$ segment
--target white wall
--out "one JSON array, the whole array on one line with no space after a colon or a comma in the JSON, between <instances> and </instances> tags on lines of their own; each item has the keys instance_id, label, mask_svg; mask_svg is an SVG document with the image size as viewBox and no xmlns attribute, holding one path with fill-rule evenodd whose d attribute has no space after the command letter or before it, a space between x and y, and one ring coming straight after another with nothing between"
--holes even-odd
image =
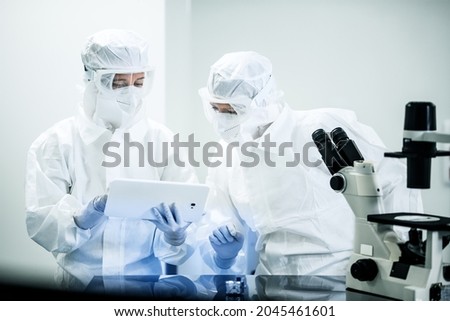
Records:
<instances>
[{"instance_id":1,"label":"white wall","mask_svg":"<svg viewBox=\"0 0 450 321\"><path fill-rule=\"evenodd\" d=\"M443 121L450 118L450 1L442 0L279 0L192 0L185 3L191 3L190 42L185 48L191 58L190 69L193 77L186 83L190 90L181 106L168 105L168 110L179 115L179 120L168 119L169 123L188 129L204 142L215 135L203 114L197 90L206 84L210 65L227 52L241 50L255 50L269 57L273 62L274 75L288 102L295 109L330 107L348 108L355 111L361 121L373 127L391 150L401 150L404 110L407 102L415 100L430 101L437 105L438 130L443 130ZM450 215L449 184L444 182L444 159L433 159L432 189L423 191L426 210L433 214ZM198 170L202 178L206 170L202 167ZM175 89L168 83L168 94ZM168 39L168 43L177 42L176 38Z\"/></svg>"},{"instance_id":2,"label":"white wall","mask_svg":"<svg viewBox=\"0 0 450 321\"><path fill-rule=\"evenodd\" d=\"M102 29L109 28L123 28L135 30L148 39L152 45L149 54L157 67L153 92L149 98L151 107L150 112L155 119L165 121L164 104L165 79L164 74L165 55L164 50L164 0L147 1L143 0L100 0L90 1L86 0L68 1L46 0L38 1L28 0L1 0L0 5L0 63L2 74L0 81L2 97L1 109L3 114L0 121L2 156L0 161L1 181L0 205L2 210L0 214L0 270L1 278L28 282L28 280L47 283L51 279L55 265L53 257L28 237L25 226L24 198L25 160L28 147L38 135L57 121L75 114L80 97L76 84L81 84L82 67L80 52L87 36Z\"/></svg>"},{"instance_id":3,"label":"white wall","mask_svg":"<svg viewBox=\"0 0 450 321\"><path fill-rule=\"evenodd\" d=\"M129 0L63 1L2 0L0 4L0 64L2 72L0 86L2 94L1 141L3 151L1 159L0 272L5 277L21 278L46 281L51 279L54 266L53 258L26 235L23 188L26 151L33 140L43 131L57 121L75 113L79 95L75 86L81 76L80 49L86 36L101 29L115 27L135 29L149 39L153 45L151 54L158 68L152 99L151 115L156 119L165 122L175 131L185 135L195 132L197 138L203 143L215 135L204 117L197 91L206 82L209 66L226 52L238 50L255 50L269 57L273 63L275 76L289 103L295 109L326 107L343 107L355 110L361 120L375 128L390 149L397 150L401 147L404 105L410 100L429 100L437 105L439 127L450 114L450 1L402 0L213 0ZM424 192L426 209L431 213L445 215L450 213L449 186L443 183L443 160L433 160L432 189ZM200 179L204 178L206 172L204 167L198 168Z\"/></svg>"}]
</instances>

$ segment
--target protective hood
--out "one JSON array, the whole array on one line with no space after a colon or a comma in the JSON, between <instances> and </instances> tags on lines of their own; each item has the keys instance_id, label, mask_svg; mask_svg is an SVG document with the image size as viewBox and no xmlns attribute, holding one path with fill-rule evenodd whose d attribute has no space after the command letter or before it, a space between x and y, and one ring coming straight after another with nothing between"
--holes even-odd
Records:
<instances>
[{"instance_id":1,"label":"protective hood","mask_svg":"<svg viewBox=\"0 0 450 321\"><path fill-rule=\"evenodd\" d=\"M233 129L236 133L234 140L248 141L260 137L267 128L279 115L284 106L282 98L283 93L277 89L274 77L272 73L272 64L267 58L253 51L227 53L211 66L207 86L199 90L207 118L213 123L215 128L224 128L218 123L222 117L217 115L216 111L211 107L211 103L222 103L230 104L236 112L235 116L240 119L233 122L234 126L239 125L239 130Z\"/></svg>"},{"instance_id":2,"label":"protective hood","mask_svg":"<svg viewBox=\"0 0 450 321\"><path fill-rule=\"evenodd\" d=\"M89 36L81 53L81 59L84 65L84 81L83 108L86 116L100 126L112 130L129 125L142 107L144 97L150 92L153 79L154 68L149 65L148 44L141 36L132 31L115 29L108 29Z\"/></svg>"}]
</instances>

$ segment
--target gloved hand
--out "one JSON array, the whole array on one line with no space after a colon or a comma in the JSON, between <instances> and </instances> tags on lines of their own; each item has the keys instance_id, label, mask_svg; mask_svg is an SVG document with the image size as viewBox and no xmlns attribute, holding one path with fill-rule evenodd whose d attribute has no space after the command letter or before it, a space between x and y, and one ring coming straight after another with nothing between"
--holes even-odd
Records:
<instances>
[{"instance_id":1,"label":"gloved hand","mask_svg":"<svg viewBox=\"0 0 450 321\"><path fill-rule=\"evenodd\" d=\"M192 222L184 222L181 218L180 214L174 203L169 206L163 202L158 209L158 207L151 208L151 212L153 213L153 218L149 219L151 221L155 224L157 228L163 232L166 242L174 246L178 246L184 243L186 238L186 230L191 223Z\"/></svg>"},{"instance_id":2,"label":"gloved hand","mask_svg":"<svg viewBox=\"0 0 450 321\"><path fill-rule=\"evenodd\" d=\"M218 267L223 269L227 269L234 264L235 258L242 247L243 246L244 238L243 234L237 231L234 225L223 225L213 231L209 238L211 245L215 251L214 259Z\"/></svg>"},{"instance_id":3,"label":"gloved hand","mask_svg":"<svg viewBox=\"0 0 450 321\"><path fill-rule=\"evenodd\" d=\"M80 214L74 217L75 223L82 229L89 229L97 225L104 216L104 210L106 205L107 199L107 195L105 194L103 195L99 195L94 198L81 210Z\"/></svg>"}]
</instances>

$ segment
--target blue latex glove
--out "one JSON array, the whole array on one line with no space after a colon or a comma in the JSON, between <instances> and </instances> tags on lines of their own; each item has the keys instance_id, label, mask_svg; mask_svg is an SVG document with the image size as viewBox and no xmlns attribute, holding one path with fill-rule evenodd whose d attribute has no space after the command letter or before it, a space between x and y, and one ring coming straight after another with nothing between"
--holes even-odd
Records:
<instances>
[{"instance_id":1,"label":"blue latex glove","mask_svg":"<svg viewBox=\"0 0 450 321\"><path fill-rule=\"evenodd\" d=\"M88 203L80 213L80 214L74 217L75 223L82 229L89 229L93 227L99 223L104 217L104 210L106 205L107 199L107 194L97 196Z\"/></svg>"},{"instance_id":2,"label":"blue latex glove","mask_svg":"<svg viewBox=\"0 0 450 321\"><path fill-rule=\"evenodd\" d=\"M183 221L179 212L174 203L169 206L163 202L159 208L155 207L150 210L153 214L153 218L149 219L151 221L155 224L157 228L163 232L166 242L174 246L178 246L184 243L186 238L186 230L191 223Z\"/></svg>"},{"instance_id":3,"label":"blue latex glove","mask_svg":"<svg viewBox=\"0 0 450 321\"><path fill-rule=\"evenodd\" d=\"M238 253L243 246L244 238L243 234L237 231L233 225L223 225L213 231L209 238L211 245L216 252L214 258L217 266L223 269L227 269L233 265L236 257Z\"/></svg>"}]
</instances>

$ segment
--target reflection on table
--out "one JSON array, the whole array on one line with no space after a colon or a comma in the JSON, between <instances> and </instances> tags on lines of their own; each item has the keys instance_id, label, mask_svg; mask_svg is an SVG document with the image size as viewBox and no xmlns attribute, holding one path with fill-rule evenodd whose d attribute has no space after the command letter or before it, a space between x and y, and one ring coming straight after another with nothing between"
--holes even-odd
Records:
<instances>
[{"instance_id":1,"label":"reflection on table","mask_svg":"<svg viewBox=\"0 0 450 321\"><path fill-rule=\"evenodd\" d=\"M268 301L273 300L284 301L313 301L317 300L324 301L346 301L345 276L317 276L245 275L202 275L196 276L174 275L162 275L160 276L137 276L117 277L103 276L95 277L84 293L114 298L127 299L180 300L205 300Z\"/></svg>"},{"instance_id":2,"label":"reflection on table","mask_svg":"<svg viewBox=\"0 0 450 321\"><path fill-rule=\"evenodd\" d=\"M183 300L196 301L332 301L379 301L388 299L366 293L360 293L346 288L344 276L323 276L243 275L151 275L149 276L129 276L123 277L101 276L95 277L84 291L64 290L49 286L30 284L6 282L0 282L0 291L6 295L3 300L24 301L40 301L44 300L57 301L125 300L136 301L140 300L145 301L150 300L179 301Z\"/></svg>"}]
</instances>

